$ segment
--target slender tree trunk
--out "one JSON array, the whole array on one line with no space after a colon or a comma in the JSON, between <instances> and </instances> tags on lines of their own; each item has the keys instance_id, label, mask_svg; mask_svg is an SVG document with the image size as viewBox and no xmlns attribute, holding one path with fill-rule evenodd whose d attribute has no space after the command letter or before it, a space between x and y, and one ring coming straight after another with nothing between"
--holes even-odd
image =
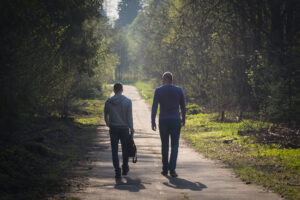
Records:
<instances>
[{"instance_id":1,"label":"slender tree trunk","mask_svg":"<svg viewBox=\"0 0 300 200\"><path fill-rule=\"evenodd\" d=\"M221 111L220 116L221 117L220 121L223 122L225 119L225 111Z\"/></svg>"}]
</instances>

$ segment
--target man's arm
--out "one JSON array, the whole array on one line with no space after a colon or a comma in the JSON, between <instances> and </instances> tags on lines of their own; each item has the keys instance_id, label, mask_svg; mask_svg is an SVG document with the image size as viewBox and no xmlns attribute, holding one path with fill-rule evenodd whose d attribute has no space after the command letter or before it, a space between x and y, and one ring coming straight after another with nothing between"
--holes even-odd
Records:
<instances>
[{"instance_id":1,"label":"man's arm","mask_svg":"<svg viewBox=\"0 0 300 200\"><path fill-rule=\"evenodd\" d=\"M182 126L186 125L185 124L186 111L186 107L184 93L182 88L181 91L180 100L180 104L182 119Z\"/></svg>"},{"instance_id":2,"label":"man's arm","mask_svg":"<svg viewBox=\"0 0 300 200\"><path fill-rule=\"evenodd\" d=\"M108 103L106 100L104 108L104 119L107 127L108 125L109 127L109 116L108 107Z\"/></svg>"},{"instance_id":3,"label":"man's arm","mask_svg":"<svg viewBox=\"0 0 300 200\"><path fill-rule=\"evenodd\" d=\"M132 102L130 99L129 103L127 115L128 123L132 136L134 133L133 123L132 110Z\"/></svg>"},{"instance_id":4,"label":"man's arm","mask_svg":"<svg viewBox=\"0 0 300 200\"><path fill-rule=\"evenodd\" d=\"M158 94L157 89L156 89L154 94L152 107L151 118L152 128L155 132L156 130L156 124L155 120L157 112L158 104Z\"/></svg>"}]
</instances>

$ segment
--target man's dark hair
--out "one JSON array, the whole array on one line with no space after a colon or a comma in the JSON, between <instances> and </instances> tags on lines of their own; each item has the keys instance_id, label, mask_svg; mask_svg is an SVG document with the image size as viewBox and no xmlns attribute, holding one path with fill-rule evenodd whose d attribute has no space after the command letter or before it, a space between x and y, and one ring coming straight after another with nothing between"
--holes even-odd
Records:
<instances>
[{"instance_id":1,"label":"man's dark hair","mask_svg":"<svg viewBox=\"0 0 300 200\"><path fill-rule=\"evenodd\" d=\"M115 93L119 93L121 90L122 92L123 86L120 82L118 82L114 84L114 91Z\"/></svg>"},{"instance_id":2,"label":"man's dark hair","mask_svg":"<svg viewBox=\"0 0 300 200\"><path fill-rule=\"evenodd\" d=\"M163 78L168 79L171 83L173 80L173 76L171 72L165 72L162 77Z\"/></svg>"}]
</instances>

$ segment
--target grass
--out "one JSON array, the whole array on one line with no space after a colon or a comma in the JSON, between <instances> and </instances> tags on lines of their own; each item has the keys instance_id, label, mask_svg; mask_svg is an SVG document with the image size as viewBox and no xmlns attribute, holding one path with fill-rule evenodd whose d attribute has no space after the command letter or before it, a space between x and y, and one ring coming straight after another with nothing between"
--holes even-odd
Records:
<instances>
[{"instance_id":1,"label":"grass","mask_svg":"<svg viewBox=\"0 0 300 200\"><path fill-rule=\"evenodd\" d=\"M216 121L217 114L206 114L194 112L196 110L195 105L188 105L189 109L186 121L186 125L182 130L183 136L202 154L209 158L221 160L233 169L240 178L247 183L253 183L261 185L268 189L272 190L289 199L295 200L300 198L300 149L283 148L275 144L264 144L258 143L252 136L241 136L237 134L239 130L259 129L268 125L266 123L248 120L243 120L242 122L222 123ZM135 85L147 102L151 104L154 90L151 84L144 82L137 82ZM236 138L233 142L227 144L222 141L230 138Z\"/></svg>"},{"instance_id":2,"label":"grass","mask_svg":"<svg viewBox=\"0 0 300 200\"><path fill-rule=\"evenodd\" d=\"M266 125L256 122L247 120L237 123L220 123L215 121L216 117L216 114L198 114L196 115L188 115L186 125L182 132L186 139L192 143L198 150L208 158L219 159L223 161L234 169L235 173L239 175L241 179L246 182L259 184L269 189L273 190L290 199L300 199L300 193L299 186L300 180L300 149L295 149L281 148L274 144L267 145L265 144L257 143L253 137L249 136L242 136L238 135L238 130L248 130L250 123L252 127L260 127ZM227 144L222 141L232 138L237 138L231 143Z\"/></svg>"},{"instance_id":3,"label":"grass","mask_svg":"<svg viewBox=\"0 0 300 200\"><path fill-rule=\"evenodd\" d=\"M102 119L104 102L110 92L110 88L107 87L103 96L101 99L93 99L77 100L71 108L71 114L69 119L60 119L55 117L40 119L42 118L33 119L17 132L10 137L0 138L0 199L10 200L21 199L41 199L63 191L68 187L64 180L70 173L66 173L70 166L75 165L87 152L88 147L92 144L97 132L97 126L102 123Z\"/></svg>"},{"instance_id":4,"label":"grass","mask_svg":"<svg viewBox=\"0 0 300 200\"><path fill-rule=\"evenodd\" d=\"M103 114L104 105L104 101L102 100L98 100L92 99L94 100L87 99L89 100L78 100L75 105L73 109L74 114L73 112L74 121L85 125L99 125L99 123Z\"/></svg>"},{"instance_id":5,"label":"grass","mask_svg":"<svg viewBox=\"0 0 300 200\"><path fill-rule=\"evenodd\" d=\"M139 81L134 84L138 90L140 94L146 101L148 103L151 105L152 105L154 92L154 88L153 83L149 81L147 82L143 82Z\"/></svg>"}]
</instances>

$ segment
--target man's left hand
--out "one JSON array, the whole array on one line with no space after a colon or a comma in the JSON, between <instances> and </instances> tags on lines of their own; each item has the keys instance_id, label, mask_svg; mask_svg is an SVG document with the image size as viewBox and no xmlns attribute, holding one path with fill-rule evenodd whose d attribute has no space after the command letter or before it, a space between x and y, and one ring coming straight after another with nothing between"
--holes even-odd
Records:
<instances>
[{"instance_id":1,"label":"man's left hand","mask_svg":"<svg viewBox=\"0 0 300 200\"><path fill-rule=\"evenodd\" d=\"M155 131L156 131L157 127L156 129L156 124L152 124L152 130Z\"/></svg>"},{"instance_id":2,"label":"man's left hand","mask_svg":"<svg viewBox=\"0 0 300 200\"><path fill-rule=\"evenodd\" d=\"M134 131L130 131L130 134L133 138L134 132Z\"/></svg>"}]
</instances>

